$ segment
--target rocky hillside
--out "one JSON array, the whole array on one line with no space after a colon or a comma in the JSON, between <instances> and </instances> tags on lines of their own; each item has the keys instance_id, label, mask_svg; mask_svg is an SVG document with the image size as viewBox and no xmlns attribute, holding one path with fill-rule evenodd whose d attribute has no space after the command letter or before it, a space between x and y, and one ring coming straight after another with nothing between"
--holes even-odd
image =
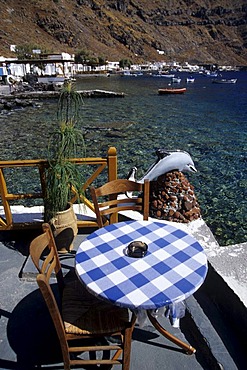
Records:
<instances>
[{"instance_id":1,"label":"rocky hillside","mask_svg":"<svg viewBox=\"0 0 247 370\"><path fill-rule=\"evenodd\" d=\"M247 5L246 0L154 0L52 0L0 0L0 56L15 56L10 51L10 44L22 45L26 43L36 45L50 53L66 51L70 53L75 53L80 50L89 51L92 55L104 57L111 61L128 58L135 62L149 61L153 60L182 61L239 65L247 65ZM157 50L163 50L165 55L158 55Z\"/></svg>"}]
</instances>

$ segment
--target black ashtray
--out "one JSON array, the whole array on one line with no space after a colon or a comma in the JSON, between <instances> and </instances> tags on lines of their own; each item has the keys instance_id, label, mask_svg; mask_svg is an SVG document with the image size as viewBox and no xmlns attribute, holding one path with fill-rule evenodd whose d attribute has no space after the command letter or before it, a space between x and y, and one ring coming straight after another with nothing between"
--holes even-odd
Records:
<instances>
[{"instance_id":1,"label":"black ashtray","mask_svg":"<svg viewBox=\"0 0 247 370\"><path fill-rule=\"evenodd\" d=\"M148 248L147 244L141 241L134 241L130 243L127 248L127 255L130 257L139 258L144 257L147 253Z\"/></svg>"}]
</instances>

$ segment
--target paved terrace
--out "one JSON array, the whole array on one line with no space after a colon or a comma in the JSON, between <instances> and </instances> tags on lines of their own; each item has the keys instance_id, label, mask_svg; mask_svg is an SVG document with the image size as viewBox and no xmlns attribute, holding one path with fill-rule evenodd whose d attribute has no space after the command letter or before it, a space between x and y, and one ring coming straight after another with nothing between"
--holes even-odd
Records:
<instances>
[{"instance_id":1,"label":"paved terrace","mask_svg":"<svg viewBox=\"0 0 247 370\"><path fill-rule=\"evenodd\" d=\"M247 356L246 352L247 344L246 336L247 322L246 308L247 304L247 276L246 259L247 243L225 247L220 247L209 229L202 219L186 224L175 224L191 234L203 245L209 261L209 272L206 280L200 289L186 301L186 316L181 320L180 329L171 327L168 319L162 318L161 323L171 332L181 339L189 343L197 349L194 355L187 355L175 345L162 336L147 321L143 327L137 324L133 333L131 364L130 370L161 370L165 369L172 370L226 369L224 370L246 369ZM29 256L29 243L37 235L37 231L1 231L0 236L0 285L1 289L0 308L0 369L10 369L27 370L36 369L41 367L32 367L29 363L31 359L42 364L42 368L63 369L55 333L52 331L48 313L38 289L35 279L36 272ZM61 256L64 275L74 267L74 254ZM82 240L93 230L86 229L86 235L80 230L74 244L74 253ZM139 216L134 212L128 213L128 217L138 220ZM22 217L22 211L14 217ZM94 217L88 212L85 217ZM37 209L33 212L37 220Z\"/></svg>"}]
</instances>

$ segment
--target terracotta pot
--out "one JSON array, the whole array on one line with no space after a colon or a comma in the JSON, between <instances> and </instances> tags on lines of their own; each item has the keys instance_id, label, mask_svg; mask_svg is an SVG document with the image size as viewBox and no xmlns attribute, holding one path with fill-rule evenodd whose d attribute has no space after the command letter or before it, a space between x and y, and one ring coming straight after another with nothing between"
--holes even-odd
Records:
<instances>
[{"instance_id":1,"label":"terracotta pot","mask_svg":"<svg viewBox=\"0 0 247 370\"><path fill-rule=\"evenodd\" d=\"M73 209L73 205L69 203L68 208L64 211L58 212L56 216L50 220L50 224L53 231L54 236L58 252L61 253L67 253L73 249L73 241L78 232L77 223L77 219Z\"/></svg>"}]
</instances>

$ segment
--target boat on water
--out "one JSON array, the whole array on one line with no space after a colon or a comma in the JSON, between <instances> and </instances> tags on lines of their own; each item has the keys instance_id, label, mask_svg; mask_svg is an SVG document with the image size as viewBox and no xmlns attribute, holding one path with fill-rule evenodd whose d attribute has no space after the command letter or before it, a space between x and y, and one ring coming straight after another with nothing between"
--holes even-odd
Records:
<instances>
[{"instance_id":1,"label":"boat on water","mask_svg":"<svg viewBox=\"0 0 247 370\"><path fill-rule=\"evenodd\" d=\"M191 77L187 77L189 78L186 78L186 82L189 83L194 83L195 79L196 78Z\"/></svg>"},{"instance_id":2,"label":"boat on water","mask_svg":"<svg viewBox=\"0 0 247 370\"><path fill-rule=\"evenodd\" d=\"M176 75L165 72L160 72L157 74L152 74L153 77L161 77L170 78L174 78L175 76Z\"/></svg>"},{"instance_id":3,"label":"boat on water","mask_svg":"<svg viewBox=\"0 0 247 370\"><path fill-rule=\"evenodd\" d=\"M185 88L163 88L165 89L160 89L158 90L158 94L162 95L169 94L181 94L185 93L187 89Z\"/></svg>"},{"instance_id":4,"label":"boat on water","mask_svg":"<svg viewBox=\"0 0 247 370\"><path fill-rule=\"evenodd\" d=\"M237 79L233 79L235 78L231 79L216 79L212 80L212 83L225 84L235 84L237 81Z\"/></svg>"},{"instance_id":5,"label":"boat on water","mask_svg":"<svg viewBox=\"0 0 247 370\"><path fill-rule=\"evenodd\" d=\"M156 77L171 78L175 77L173 76L175 75L170 74L172 75L162 74L154 74L151 76Z\"/></svg>"},{"instance_id":6,"label":"boat on water","mask_svg":"<svg viewBox=\"0 0 247 370\"><path fill-rule=\"evenodd\" d=\"M172 79L172 83L180 83L181 82L181 78L179 77L173 77Z\"/></svg>"},{"instance_id":7,"label":"boat on water","mask_svg":"<svg viewBox=\"0 0 247 370\"><path fill-rule=\"evenodd\" d=\"M128 70L126 71L124 71L120 73L121 77L135 77L142 76L143 74L143 73L138 71L136 72L132 72Z\"/></svg>"},{"instance_id":8,"label":"boat on water","mask_svg":"<svg viewBox=\"0 0 247 370\"><path fill-rule=\"evenodd\" d=\"M206 71L208 70L204 71L203 75L207 77L217 77L218 76L218 72L216 71Z\"/></svg>"}]
</instances>

